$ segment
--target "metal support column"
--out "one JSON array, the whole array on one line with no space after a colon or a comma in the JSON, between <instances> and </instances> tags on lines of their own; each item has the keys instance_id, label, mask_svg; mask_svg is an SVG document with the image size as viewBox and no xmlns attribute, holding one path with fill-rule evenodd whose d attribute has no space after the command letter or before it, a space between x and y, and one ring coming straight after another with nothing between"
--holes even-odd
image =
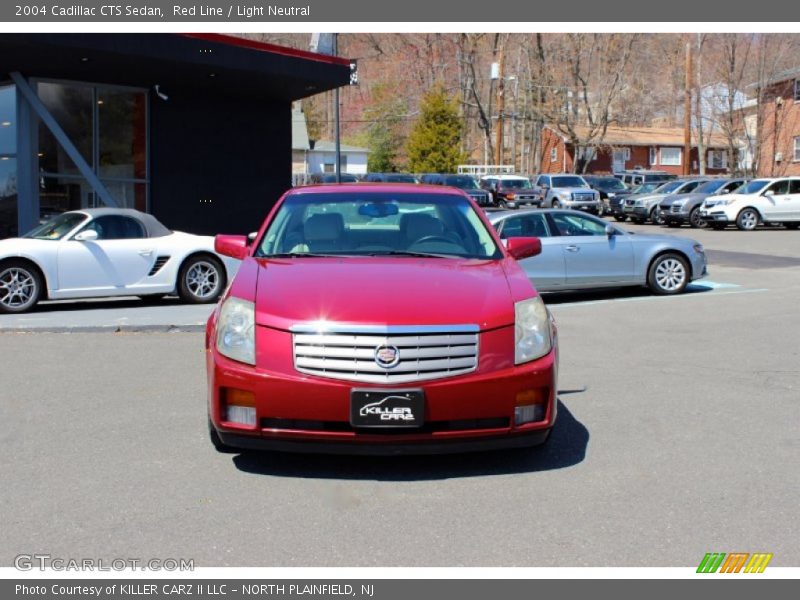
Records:
<instances>
[{"instance_id":1,"label":"metal support column","mask_svg":"<svg viewBox=\"0 0 800 600\"><path fill-rule=\"evenodd\" d=\"M17 192L18 214L18 235L22 235L38 225L40 216L38 168L38 122L35 115L24 98L18 84L16 88L17 150Z\"/></svg>"},{"instance_id":2,"label":"metal support column","mask_svg":"<svg viewBox=\"0 0 800 600\"><path fill-rule=\"evenodd\" d=\"M118 204L114 199L58 123L42 102L24 77L18 72L13 72L9 74L29 106L52 133L58 142L76 166L81 174L106 206L117 208Z\"/></svg>"}]
</instances>

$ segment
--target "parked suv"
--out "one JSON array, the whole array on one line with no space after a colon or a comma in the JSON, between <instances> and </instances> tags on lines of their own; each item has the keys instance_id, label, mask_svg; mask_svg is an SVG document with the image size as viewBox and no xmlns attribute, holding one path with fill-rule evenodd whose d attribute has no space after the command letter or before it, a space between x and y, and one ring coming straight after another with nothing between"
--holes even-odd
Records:
<instances>
[{"instance_id":1,"label":"parked suv","mask_svg":"<svg viewBox=\"0 0 800 600\"><path fill-rule=\"evenodd\" d=\"M701 208L700 217L715 229L721 229L730 224L735 224L740 230L749 231L753 230L761 223L783 223L787 228L796 229L800 226L800 178L794 177L762 179L753 180L730 194L717 197L713 204L704 204Z\"/></svg>"},{"instance_id":2,"label":"parked suv","mask_svg":"<svg viewBox=\"0 0 800 600\"><path fill-rule=\"evenodd\" d=\"M582 210L596 215L600 213L601 206L599 193L591 188L587 182L580 175L570 174L541 174L536 177L536 181L533 188L542 201L540 206L550 208L568 208Z\"/></svg>"},{"instance_id":3,"label":"parked suv","mask_svg":"<svg viewBox=\"0 0 800 600\"><path fill-rule=\"evenodd\" d=\"M639 169L614 172L614 177L618 178L628 187L632 189L644 183L658 182L662 183L668 181L676 179L678 176L662 171L655 171Z\"/></svg>"},{"instance_id":4,"label":"parked suv","mask_svg":"<svg viewBox=\"0 0 800 600\"><path fill-rule=\"evenodd\" d=\"M684 223L688 223L694 228L703 228L708 224L700 218L700 207L707 198L731 193L747 181L741 178L733 179L722 178L709 181L699 186L692 192L688 194L680 194L667 196L659 203L659 209L664 223L671 227L679 227Z\"/></svg>"},{"instance_id":5,"label":"parked suv","mask_svg":"<svg viewBox=\"0 0 800 600\"><path fill-rule=\"evenodd\" d=\"M503 208L513 208L525 205L540 206L541 202L538 196L532 189L531 182L527 177L516 175L488 175L481 178L480 186L491 194L493 204Z\"/></svg>"},{"instance_id":6,"label":"parked suv","mask_svg":"<svg viewBox=\"0 0 800 600\"><path fill-rule=\"evenodd\" d=\"M488 220L462 193L446 187L362 184L346 186L312 186L292 189L279 199L251 244L245 236L217 236L215 247L224 254L242 259L240 270L210 318L206 329L207 405L210 438L217 451L230 452L236 448L362 454L421 454L530 446L544 443L556 419L558 356L557 329L549 311L517 261L540 253L543 242L535 237L510 237L503 244Z\"/></svg>"},{"instance_id":7,"label":"parked suv","mask_svg":"<svg viewBox=\"0 0 800 600\"><path fill-rule=\"evenodd\" d=\"M648 182L640 184L638 187L632 189L629 194L623 195L618 195L613 198L609 198L608 205L610 213L617 221L622 222L626 221L628 217L624 211L625 200L634 195L643 195L652 193L664 183L662 182Z\"/></svg>"},{"instance_id":8,"label":"parked suv","mask_svg":"<svg viewBox=\"0 0 800 600\"><path fill-rule=\"evenodd\" d=\"M598 175L584 175L583 178L592 188L598 192L600 196L601 206L600 214L614 214L611 208L611 200L618 198L622 198L631 194L633 191L626 187L618 178L608 175L604 176Z\"/></svg>"},{"instance_id":9,"label":"parked suv","mask_svg":"<svg viewBox=\"0 0 800 600\"><path fill-rule=\"evenodd\" d=\"M624 212L634 223L641 224L648 220L654 224L663 224L663 219L659 210L659 203L664 200L666 196L677 194L687 194L710 179L696 178L694 179L683 179L671 181L665 183L649 194L638 194L629 196L625 199Z\"/></svg>"},{"instance_id":10,"label":"parked suv","mask_svg":"<svg viewBox=\"0 0 800 600\"><path fill-rule=\"evenodd\" d=\"M492 197L488 191L481 189L479 185L473 176L465 174L426 174L421 177L422 183L433 185L440 185L454 187L462 190L472 197L480 206L493 206Z\"/></svg>"}]
</instances>

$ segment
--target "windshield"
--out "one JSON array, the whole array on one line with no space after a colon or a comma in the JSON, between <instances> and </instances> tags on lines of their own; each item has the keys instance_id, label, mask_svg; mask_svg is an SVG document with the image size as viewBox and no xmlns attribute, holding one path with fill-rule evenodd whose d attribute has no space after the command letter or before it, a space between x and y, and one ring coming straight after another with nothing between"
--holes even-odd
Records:
<instances>
[{"instance_id":1,"label":"windshield","mask_svg":"<svg viewBox=\"0 0 800 600\"><path fill-rule=\"evenodd\" d=\"M763 179L757 179L744 184L735 190L733 193L746 194L754 194L759 192L772 181Z\"/></svg>"},{"instance_id":2,"label":"windshield","mask_svg":"<svg viewBox=\"0 0 800 600\"><path fill-rule=\"evenodd\" d=\"M667 194L671 193L675 191L686 183L686 181L675 180L664 184L659 187L655 190L656 193Z\"/></svg>"},{"instance_id":3,"label":"windshield","mask_svg":"<svg viewBox=\"0 0 800 600\"><path fill-rule=\"evenodd\" d=\"M522 178L518 179L504 179L499 181L499 185L503 188L522 189L526 189L531 187L530 181L527 179Z\"/></svg>"},{"instance_id":4,"label":"windshield","mask_svg":"<svg viewBox=\"0 0 800 600\"><path fill-rule=\"evenodd\" d=\"M562 176L558 177L552 177L552 186L550 187L556 188L579 187L588 187L585 181L581 177L575 176Z\"/></svg>"},{"instance_id":5,"label":"windshield","mask_svg":"<svg viewBox=\"0 0 800 600\"><path fill-rule=\"evenodd\" d=\"M593 180L596 187L606 191L623 190L627 189L625 185L619 180L615 178L612 177L608 178L602 178Z\"/></svg>"},{"instance_id":6,"label":"windshield","mask_svg":"<svg viewBox=\"0 0 800 600\"><path fill-rule=\"evenodd\" d=\"M640 185L632 190L632 194L639 194L648 193L652 192L658 188L661 184L660 182L647 182Z\"/></svg>"},{"instance_id":7,"label":"windshield","mask_svg":"<svg viewBox=\"0 0 800 600\"><path fill-rule=\"evenodd\" d=\"M63 213L49 220L35 228L22 237L43 240L59 240L88 218L86 214L74 212Z\"/></svg>"},{"instance_id":8,"label":"windshield","mask_svg":"<svg viewBox=\"0 0 800 600\"><path fill-rule=\"evenodd\" d=\"M501 258L502 254L485 225L466 198L453 194L364 192L360 193L323 193L290 195L283 202L271 222L256 252L256 257L359 256L401 255L493 259Z\"/></svg>"},{"instance_id":9,"label":"windshield","mask_svg":"<svg viewBox=\"0 0 800 600\"><path fill-rule=\"evenodd\" d=\"M698 187L693 191L697 193L712 194L719 190L725 185L726 185L727 181L723 179L724 180L717 180L709 181L698 186Z\"/></svg>"},{"instance_id":10,"label":"windshield","mask_svg":"<svg viewBox=\"0 0 800 600\"><path fill-rule=\"evenodd\" d=\"M462 189L473 189L478 188L476 181L472 177L465 175L459 175L457 176L451 176L445 177L444 185L450 186Z\"/></svg>"}]
</instances>

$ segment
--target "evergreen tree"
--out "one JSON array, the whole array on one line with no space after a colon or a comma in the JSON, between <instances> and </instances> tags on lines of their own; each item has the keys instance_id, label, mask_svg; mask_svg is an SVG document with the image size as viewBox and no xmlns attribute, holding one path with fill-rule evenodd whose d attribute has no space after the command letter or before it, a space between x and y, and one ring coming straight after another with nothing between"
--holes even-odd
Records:
<instances>
[{"instance_id":1,"label":"evergreen tree","mask_svg":"<svg viewBox=\"0 0 800 600\"><path fill-rule=\"evenodd\" d=\"M402 117L407 110L402 100L386 86L382 84L374 87L372 91L372 104L364 110L363 118L371 122L366 131L366 144L370 151L368 159L368 172L392 172L398 170L398 155L403 143L402 124Z\"/></svg>"},{"instance_id":2,"label":"evergreen tree","mask_svg":"<svg viewBox=\"0 0 800 600\"><path fill-rule=\"evenodd\" d=\"M446 173L455 172L458 164L464 162L465 158L460 148L461 144L462 125L456 102L450 98L442 87L436 87L423 96L420 108L421 113L413 127L406 144L409 171L417 173L429 172Z\"/></svg>"}]
</instances>

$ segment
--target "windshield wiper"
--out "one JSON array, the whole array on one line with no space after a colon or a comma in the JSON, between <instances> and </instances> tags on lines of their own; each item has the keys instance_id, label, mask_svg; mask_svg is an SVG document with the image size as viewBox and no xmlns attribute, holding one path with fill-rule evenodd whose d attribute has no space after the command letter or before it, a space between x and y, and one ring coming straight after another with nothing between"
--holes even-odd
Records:
<instances>
[{"instance_id":1,"label":"windshield wiper","mask_svg":"<svg viewBox=\"0 0 800 600\"><path fill-rule=\"evenodd\" d=\"M287 252L285 253L279 253L259 256L259 258L265 258L269 259L276 258L286 258L309 257L334 257L349 256L344 254L328 254L322 253L300 252Z\"/></svg>"},{"instance_id":2,"label":"windshield wiper","mask_svg":"<svg viewBox=\"0 0 800 600\"><path fill-rule=\"evenodd\" d=\"M370 256L397 256L420 257L449 258L457 258L453 255L412 251L404 250L390 250L388 251L371 251L366 254Z\"/></svg>"}]
</instances>

